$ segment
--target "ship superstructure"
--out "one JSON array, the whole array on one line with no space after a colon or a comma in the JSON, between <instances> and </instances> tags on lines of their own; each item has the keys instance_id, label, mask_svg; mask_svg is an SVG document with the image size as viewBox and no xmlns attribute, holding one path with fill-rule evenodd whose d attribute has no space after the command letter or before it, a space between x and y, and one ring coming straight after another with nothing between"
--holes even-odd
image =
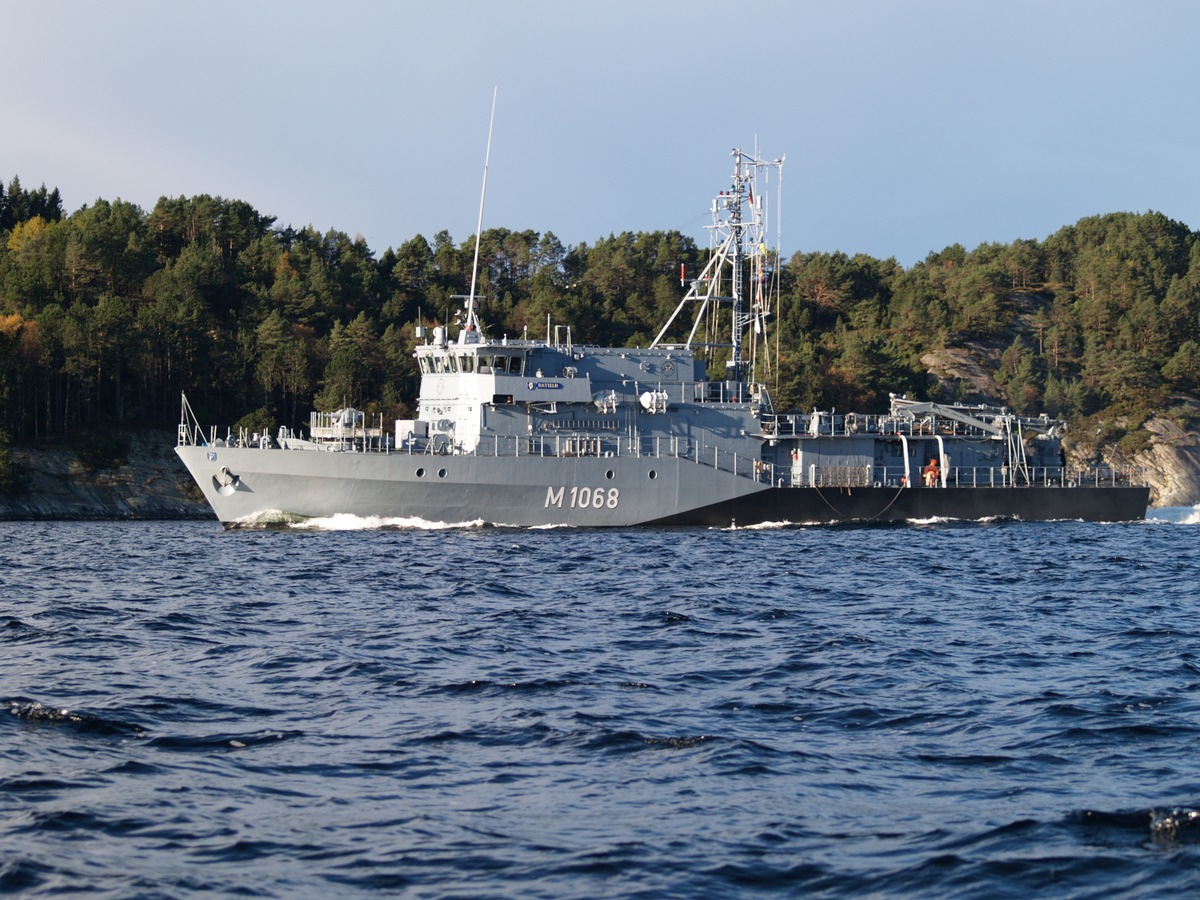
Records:
<instances>
[{"instance_id":1,"label":"ship superstructure","mask_svg":"<svg viewBox=\"0 0 1200 900\"><path fill-rule=\"evenodd\" d=\"M649 348L575 345L568 326L548 326L543 340L490 338L481 325L473 286L456 335L440 325L428 331L414 351L421 375L417 417L392 423L369 422L355 409L313 414L308 434L252 435L201 429L184 398L177 450L222 522L230 524L283 516L316 517L337 514L456 523L481 522L513 526L734 525L945 518L1130 520L1144 517L1149 492L1139 471L1067 467L1061 445L1062 423L990 407L935 404L893 396L887 411L874 414L776 410L766 385L758 380L779 253L768 250L764 173L779 175L783 160L766 161L734 149L734 177L713 203L714 252ZM677 321L691 323L687 338L673 344L666 339Z\"/></svg>"}]
</instances>

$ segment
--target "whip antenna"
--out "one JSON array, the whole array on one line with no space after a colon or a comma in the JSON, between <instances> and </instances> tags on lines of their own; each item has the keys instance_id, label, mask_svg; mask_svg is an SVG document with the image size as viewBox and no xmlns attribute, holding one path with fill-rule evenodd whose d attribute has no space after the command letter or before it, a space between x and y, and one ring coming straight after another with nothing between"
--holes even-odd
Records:
<instances>
[{"instance_id":1,"label":"whip antenna","mask_svg":"<svg viewBox=\"0 0 1200 900\"><path fill-rule=\"evenodd\" d=\"M482 223L486 193L487 178L497 93L499 88L494 87L493 98L489 127L479 211L477 224L474 257L469 295L467 301L467 314L465 326L467 331L477 330L476 302L475 295L480 251Z\"/></svg>"}]
</instances>

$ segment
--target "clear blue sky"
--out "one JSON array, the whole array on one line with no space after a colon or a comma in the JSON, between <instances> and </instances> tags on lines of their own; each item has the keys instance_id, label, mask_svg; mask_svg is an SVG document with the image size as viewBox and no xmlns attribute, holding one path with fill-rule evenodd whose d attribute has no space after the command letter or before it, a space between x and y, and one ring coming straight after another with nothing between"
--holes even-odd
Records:
<instances>
[{"instance_id":1,"label":"clear blue sky","mask_svg":"<svg viewBox=\"0 0 1200 900\"><path fill-rule=\"evenodd\" d=\"M207 193L245 200L281 223L362 234L377 254L414 236L446 229L460 243L474 232L493 86L499 89L484 226L552 231L566 244L594 241L611 233L679 228L703 242L710 198L726 186L733 146L785 156L782 249L862 252L911 264L948 245L1043 237L1087 214L1153 209L1200 228L1200 118L1196 113L1200 4L1179 0L1004 0L712 2L708 0L532 0L392 2L89 0L0 0L4 50L0 57L0 178L60 187L68 212L101 196L153 207L158 197Z\"/></svg>"}]
</instances>

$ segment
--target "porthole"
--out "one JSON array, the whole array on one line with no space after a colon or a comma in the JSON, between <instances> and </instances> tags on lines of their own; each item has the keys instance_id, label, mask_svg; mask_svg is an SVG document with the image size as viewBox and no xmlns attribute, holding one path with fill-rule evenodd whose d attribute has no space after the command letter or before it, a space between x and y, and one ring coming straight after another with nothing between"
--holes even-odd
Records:
<instances>
[{"instance_id":1,"label":"porthole","mask_svg":"<svg viewBox=\"0 0 1200 900\"><path fill-rule=\"evenodd\" d=\"M425 470L423 467L417 469L415 473L417 478L423 478L425 475Z\"/></svg>"},{"instance_id":2,"label":"porthole","mask_svg":"<svg viewBox=\"0 0 1200 900\"><path fill-rule=\"evenodd\" d=\"M648 473L648 478L651 480L655 480L657 477L657 471L652 469Z\"/></svg>"},{"instance_id":3,"label":"porthole","mask_svg":"<svg viewBox=\"0 0 1200 900\"><path fill-rule=\"evenodd\" d=\"M606 479L611 480L615 477L615 472L611 469L606 471L605 475Z\"/></svg>"},{"instance_id":4,"label":"porthole","mask_svg":"<svg viewBox=\"0 0 1200 900\"><path fill-rule=\"evenodd\" d=\"M447 474L447 470L444 468L438 470L438 478L445 478Z\"/></svg>"}]
</instances>

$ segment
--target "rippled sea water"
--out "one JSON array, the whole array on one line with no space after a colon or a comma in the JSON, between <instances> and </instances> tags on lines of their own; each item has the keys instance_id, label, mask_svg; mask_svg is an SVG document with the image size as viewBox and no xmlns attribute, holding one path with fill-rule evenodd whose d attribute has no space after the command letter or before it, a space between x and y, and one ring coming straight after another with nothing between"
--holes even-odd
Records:
<instances>
[{"instance_id":1,"label":"rippled sea water","mask_svg":"<svg viewBox=\"0 0 1200 900\"><path fill-rule=\"evenodd\" d=\"M730 897L782 891L804 896L1144 896L1200 890L1200 569L1196 512L1176 509L1139 524L1011 523L737 530L622 531L386 528L336 520L305 529L224 531L214 523L0 523L0 891L36 895L325 897L381 892L414 897Z\"/></svg>"}]
</instances>

